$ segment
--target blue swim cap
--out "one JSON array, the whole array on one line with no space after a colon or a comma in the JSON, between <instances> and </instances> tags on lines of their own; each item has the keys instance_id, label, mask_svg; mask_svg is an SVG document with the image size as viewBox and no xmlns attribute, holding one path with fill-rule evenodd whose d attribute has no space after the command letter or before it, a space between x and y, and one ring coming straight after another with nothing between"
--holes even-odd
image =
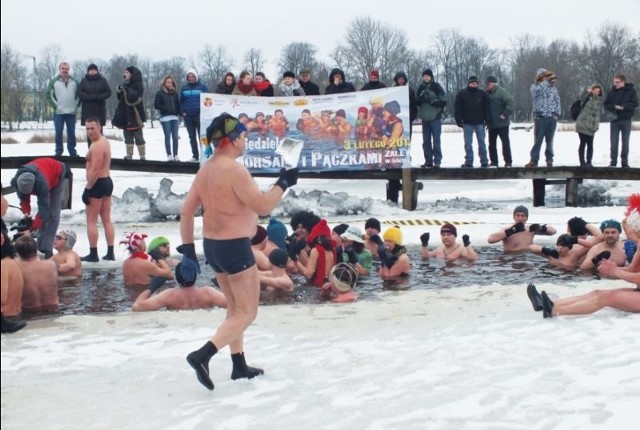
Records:
<instances>
[{"instance_id":1,"label":"blue swim cap","mask_svg":"<svg viewBox=\"0 0 640 430\"><path fill-rule=\"evenodd\" d=\"M600 229L603 233L605 228L614 228L618 230L620 232L622 232L621 223L613 219L609 219L602 222L600 226Z\"/></svg>"}]
</instances>

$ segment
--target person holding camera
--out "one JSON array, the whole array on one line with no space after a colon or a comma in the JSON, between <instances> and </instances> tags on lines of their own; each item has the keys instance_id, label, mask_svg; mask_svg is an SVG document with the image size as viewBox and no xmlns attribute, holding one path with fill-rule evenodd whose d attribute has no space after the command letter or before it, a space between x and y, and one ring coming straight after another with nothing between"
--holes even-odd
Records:
<instances>
[{"instance_id":1,"label":"person holding camera","mask_svg":"<svg viewBox=\"0 0 640 430\"><path fill-rule=\"evenodd\" d=\"M183 204L180 216L180 231L182 243L177 249L183 256L183 263L190 259L194 264L181 266L177 275L186 278L193 277L193 270L200 272L194 241L194 219L196 211L201 207L203 212L203 244L206 261L215 271L217 281L227 299L228 308L225 319L216 332L201 348L188 354L187 361L195 371L198 381L208 389L213 391L214 385L209 375L209 361L219 350L228 345L230 350L233 367L230 379L252 378L265 372L261 369L248 366L245 359L243 337L245 331L257 316L260 292L260 283L251 244L258 222L258 215L268 215L277 207L287 189L297 183L298 169L282 169L276 183L267 191L261 191L246 167L235 160L245 152L246 128L238 119L224 112L214 119L206 130L207 143L215 149L210 159L198 171Z\"/></svg>"},{"instance_id":2,"label":"person holding camera","mask_svg":"<svg viewBox=\"0 0 640 430\"><path fill-rule=\"evenodd\" d=\"M146 121L146 115L142 97L144 91L142 77L142 73L136 66L130 66L125 69L123 76L124 80L117 88L118 103L112 119L113 126L122 129L126 147L126 154L125 159L130 160L133 158L134 148L134 142L137 147L141 161L146 159L146 151L145 142L143 134L143 128Z\"/></svg>"},{"instance_id":3,"label":"person holding camera","mask_svg":"<svg viewBox=\"0 0 640 430\"><path fill-rule=\"evenodd\" d=\"M537 167L540 156L540 152L543 140L546 142L545 155L546 163L547 167L552 167L554 159L553 140L560 112L560 98L555 84L558 78L554 73L543 68L538 68L536 75L535 82L531 85L530 90L533 103L533 111L535 115L534 128L534 144L530 152L530 161L524 167Z\"/></svg>"},{"instance_id":4,"label":"person holding camera","mask_svg":"<svg viewBox=\"0 0 640 430\"><path fill-rule=\"evenodd\" d=\"M47 259L53 257L53 242L59 226L64 191L72 174L66 164L48 157L34 159L34 160L18 168L16 175L12 178L11 183L15 190L20 201L20 207L25 217L29 218L18 225L18 229L26 227L32 232L38 231L38 249ZM31 219L31 195L37 195L38 211L35 218Z\"/></svg>"}]
</instances>

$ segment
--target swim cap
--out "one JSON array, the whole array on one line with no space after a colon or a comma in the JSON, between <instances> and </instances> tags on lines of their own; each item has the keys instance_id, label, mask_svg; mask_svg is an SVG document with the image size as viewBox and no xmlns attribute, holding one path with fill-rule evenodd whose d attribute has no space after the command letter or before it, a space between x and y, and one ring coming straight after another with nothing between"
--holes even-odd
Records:
<instances>
[{"instance_id":1,"label":"swim cap","mask_svg":"<svg viewBox=\"0 0 640 430\"><path fill-rule=\"evenodd\" d=\"M392 242L399 246L402 245L403 238L402 231L401 231L399 226L394 226L389 228L384 232L383 236L383 240Z\"/></svg>"},{"instance_id":2,"label":"swim cap","mask_svg":"<svg viewBox=\"0 0 640 430\"><path fill-rule=\"evenodd\" d=\"M222 145L223 147L225 143L235 140L242 132L246 131L246 126L236 118L227 113L223 113L212 120L211 124L207 127L206 132L207 142L215 147Z\"/></svg>"},{"instance_id":3,"label":"swim cap","mask_svg":"<svg viewBox=\"0 0 640 430\"><path fill-rule=\"evenodd\" d=\"M161 246L167 245L171 242L165 237L161 236L155 238L151 241L147 247L147 252L150 253L156 250L157 249Z\"/></svg>"},{"instance_id":4,"label":"swim cap","mask_svg":"<svg viewBox=\"0 0 640 430\"><path fill-rule=\"evenodd\" d=\"M65 230L60 231L65 235L66 239L65 244L65 249L67 250L71 250L75 244L77 240L77 236L75 232L72 230L65 229L67 230Z\"/></svg>"},{"instance_id":5,"label":"swim cap","mask_svg":"<svg viewBox=\"0 0 640 430\"><path fill-rule=\"evenodd\" d=\"M288 260L288 253L284 250L279 248L272 250L268 257L270 263L274 266L282 268L286 268Z\"/></svg>"},{"instance_id":6,"label":"swim cap","mask_svg":"<svg viewBox=\"0 0 640 430\"><path fill-rule=\"evenodd\" d=\"M176 281L180 286L189 287L195 284L197 277L197 272L198 268L195 262L188 258L186 258L176 265L175 270L175 277Z\"/></svg>"},{"instance_id":7,"label":"swim cap","mask_svg":"<svg viewBox=\"0 0 640 430\"><path fill-rule=\"evenodd\" d=\"M620 232L622 231L621 224L621 223L613 219L609 219L602 222L600 226L600 229L603 233L606 228L614 228L618 230Z\"/></svg>"},{"instance_id":8,"label":"swim cap","mask_svg":"<svg viewBox=\"0 0 640 430\"><path fill-rule=\"evenodd\" d=\"M352 265L343 262L335 265L331 270L329 277L330 280L339 292L345 293L353 289L356 285L358 278L358 273Z\"/></svg>"},{"instance_id":9,"label":"swim cap","mask_svg":"<svg viewBox=\"0 0 640 430\"><path fill-rule=\"evenodd\" d=\"M286 242L287 230L285 225L280 221L273 217L269 219L269 223L266 230L268 239L282 249L286 249Z\"/></svg>"}]
</instances>

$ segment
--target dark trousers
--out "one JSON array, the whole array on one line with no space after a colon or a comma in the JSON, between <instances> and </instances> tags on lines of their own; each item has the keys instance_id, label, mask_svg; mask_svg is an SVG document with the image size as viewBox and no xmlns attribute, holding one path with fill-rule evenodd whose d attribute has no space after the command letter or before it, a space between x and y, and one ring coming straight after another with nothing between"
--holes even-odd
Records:
<instances>
[{"instance_id":1,"label":"dark trousers","mask_svg":"<svg viewBox=\"0 0 640 430\"><path fill-rule=\"evenodd\" d=\"M578 153L580 165L585 165L585 148L586 150L586 163L591 165L593 153L593 146L594 136L590 136L582 133L578 133L580 142Z\"/></svg>"},{"instance_id":2,"label":"dark trousers","mask_svg":"<svg viewBox=\"0 0 640 430\"><path fill-rule=\"evenodd\" d=\"M188 133L193 158L199 159L199 150L200 128L200 116L190 116L188 115L184 117L184 123Z\"/></svg>"},{"instance_id":3,"label":"dark trousers","mask_svg":"<svg viewBox=\"0 0 640 430\"><path fill-rule=\"evenodd\" d=\"M489 128L489 156L491 165L498 165L497 140L499 136L502 144L502 153L505 163L512 163L512 159L509 134L509 125L504 127L494 128Z\"/></svg>"},{"instance_id":4,"label":"dark trousers","mask_svg":"<svg viewBox=\"0 0 640 430\"><path fill-rule=\"evenodd\" d=\"M610 124L610 142L611 140L610 154L611 166L616 166L618 155L618 148L619 136L621 136L622 144L620 153L621 163L622 166L628 166L629 143L631 130L631 119L626 120L613 120Z\"/></svg>"}]
</instances>

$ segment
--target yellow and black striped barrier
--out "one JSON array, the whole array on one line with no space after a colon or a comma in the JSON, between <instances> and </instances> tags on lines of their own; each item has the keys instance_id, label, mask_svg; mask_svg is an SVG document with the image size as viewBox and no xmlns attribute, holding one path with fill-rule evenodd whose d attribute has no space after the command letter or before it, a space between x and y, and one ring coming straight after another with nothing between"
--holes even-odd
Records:
<instances>
[{"instance_id":1,"label":"yellow and black striped barrier","mask_svg":"<svg viewBox=\"0 0 640 430\"><path fill-rule=\"evenodd\" d=\"M440 226L449 223L455 225L463 225L480 224L484 224L483 222L465 221L454 221L431 219L408 219L404 220L387 220L381 221L382 224L389 225L419 226Z\"/></svg>"}]
</instances>

